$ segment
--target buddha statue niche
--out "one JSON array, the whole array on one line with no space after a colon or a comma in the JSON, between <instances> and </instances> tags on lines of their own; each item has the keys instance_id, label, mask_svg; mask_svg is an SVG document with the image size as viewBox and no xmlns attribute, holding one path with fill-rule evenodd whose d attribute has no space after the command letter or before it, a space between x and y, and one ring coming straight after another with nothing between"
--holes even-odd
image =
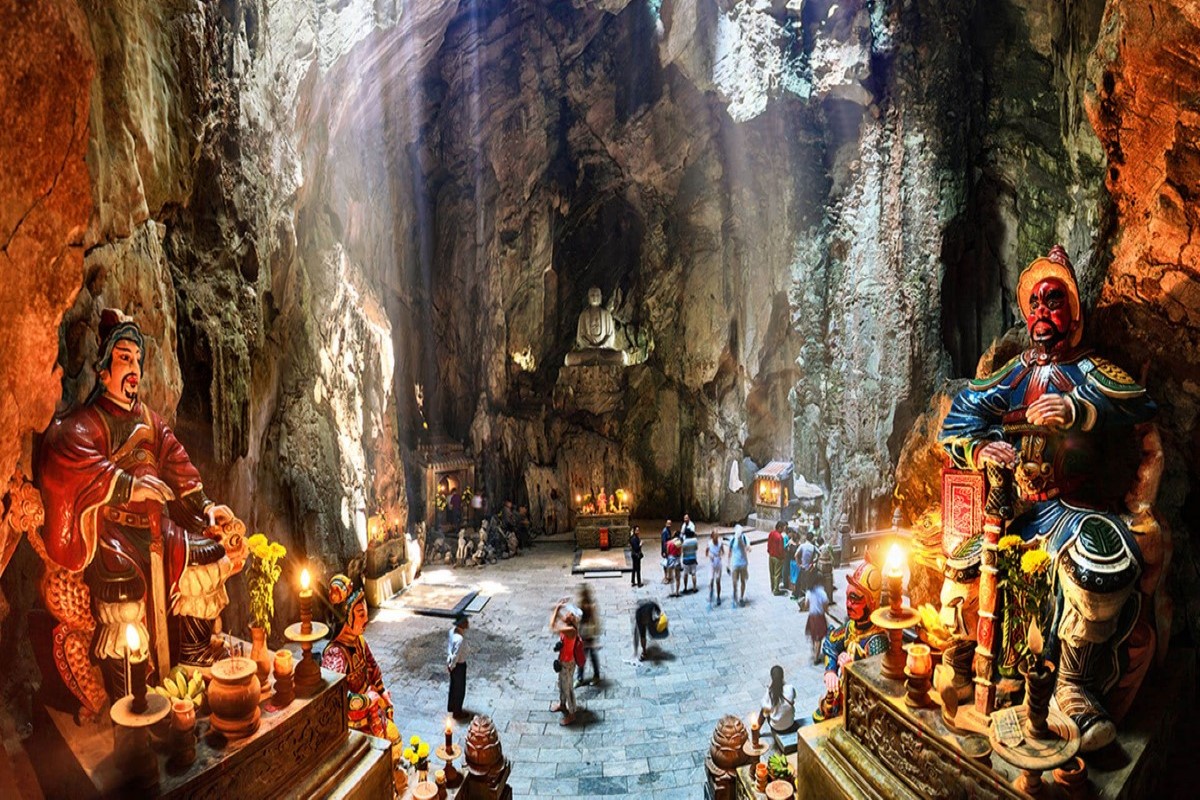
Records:
<instances>
[{"instance_id":1,"label":"buddha statue niche","mask_svg":"<svg viewBox=\"0 0 1200 800\"><path fill-rule=\"evenodd\" d=\"M581 313L578 321L575 348L567 354L565 362L567 366L608 365L624 366L626 362L626 352L615 348L616 328L613 316L610 310L602 304L602 295L599 288L591 287L588 292L588 304Z\"/></svg>"}]
</instances>

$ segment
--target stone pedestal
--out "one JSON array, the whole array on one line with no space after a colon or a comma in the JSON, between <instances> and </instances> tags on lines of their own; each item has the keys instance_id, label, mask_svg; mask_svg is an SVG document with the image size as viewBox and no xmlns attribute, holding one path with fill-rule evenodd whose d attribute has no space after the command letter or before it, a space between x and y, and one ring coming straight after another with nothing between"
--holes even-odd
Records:
<instances>
[{"instance_id":1,"label":"stone pedestal","mask_svg":"<svg viewBox=\"0 0 1200 800\"><path fill-rule=\"evenodd\" d=\"M589 364L591 365L565 366L560 369L554 391L553 400L556 409L567 412L584 411L597 416L604 416L620 409L624 391L624 379L625 367L621 364Z\"/></svg>"},{"instance_id":2,"label":"stone pedestal","mask_svg":"<svg viewBox=\"0 0 1200 800\"><path fill-rule=\"evenodd\" d=\"M600 547L600 529L606 528L608 532L610 549L620 550L628 546L630 537L629 512L598 515L577 515L575 523L575 537L576 547L583 549L594 549Z\"/></svg>"},{"instance_id":3,"label":"stone pedestal","mask_svg":"<svg viewBox=\"0 0 1200 800\"><path fill-rule=\"evenodd\" d=\"M957 797L1024 799L1014 787L1020 771L992 754L989 766L981 763L972 748L975 737L953 733L942 721L940 707L913 709L904 705L904 683L882 677L880 656L849 663L845 670L845 716L801 728L796 759L802 796L882 800ZM1132 711L1121 724L1114 751L1095 753L1088 759L1088 775L1095 798L1106 800L1154 796L1155 782L1162 779L1162 764L1171 752L1171 743L1182 715L1191 709L1195 691L1196 659L1194 651L1183 650L1170 653L1164 666L1149 676Z\"/></svg>"},{"instance_id":4,"label":"stone pedestal","mask_svg":"<svg viewBox=\"0 0 1200 800\"><path fill-rule=\"evenodd\" d=\"M230 742L210 730L207 717L197 721L196 759L183 770L168 764L169 748L154 748L160 782L153 793L138 796L203 800L223 798L306 797L378 798L391 796L389 743L348 729L346 677L325 670L325 687L310 699L299 699L282 710L263 705L260 728L251 736ZM78 726L69 714L44 708L28 746L31 760L47 797L69 797L75 800L122 796L127 776L120 771L114 751L114 730L110 722Z\"/></svg>"}]
</instances>

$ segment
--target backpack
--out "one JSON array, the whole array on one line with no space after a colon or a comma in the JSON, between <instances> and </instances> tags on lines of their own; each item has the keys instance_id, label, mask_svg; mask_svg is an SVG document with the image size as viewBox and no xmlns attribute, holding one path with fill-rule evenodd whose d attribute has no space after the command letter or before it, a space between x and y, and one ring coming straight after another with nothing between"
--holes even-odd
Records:
<instances>
[{"instance_id":1,"label":"backpack","mask_svg":"<svg viewBox=\"0 0 1200 800\"><path fill-rule=\"evenodd\" d=\"M575 649L574 658L577 668L581 669L586 665L587 659L586 648L581 638L578 635L575 639Z\"/></svg>"}]
</instances>

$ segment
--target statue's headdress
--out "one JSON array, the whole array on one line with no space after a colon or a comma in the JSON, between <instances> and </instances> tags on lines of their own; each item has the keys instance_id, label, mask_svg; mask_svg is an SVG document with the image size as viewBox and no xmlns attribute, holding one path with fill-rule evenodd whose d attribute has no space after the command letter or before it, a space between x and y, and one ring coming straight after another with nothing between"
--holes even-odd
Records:
<instances>
[{"instance_id":1,"label":"statue's headdress","mask_svg":"<svg viewBox=\"0 0 1200 800\"><path fill-rule=\"evenodd\" d=\"M112 353L116 344L121 341L130 341L139 347L139 367L144 370L145 350L145 338L136 322L118 309L107 308L102 310L98 327L99 345L98 356L94 364L97 375L97 380L87 400L89 404L105 390L98 377L100 372L111 367Z\"/></svg>"},{"instance_id":2,"label":"statue's headdress","mask_svg":"<svg viewBox=\"0 0 1200 800\"><path fill-rule=\"evenodd\" d=\"M357 584L344 574L337 574L331 577L328 594L328 599L340 621L344 622L349 616L351 609L357 601L363 597L364 591L361 584Z\"/></svg>"},{"instance_id":3,"label":"statue's headdress","mask_svg":"<svg viewBox=\"0 0 1200 800\"><path fill-rule=\"evenodd\" d=\"M855 587L866 594L872 609L878 607L882 589L882 575L878 567L869 560L865 560L847 579L848 585Z\"/></svg>"},{"instance_id":4,"label":"statue's headdress","mask_svg":"<svg viewBox=\"0 0 1200 800\"><path fill-rule=\"evenodd\" d=\"M1064 284L1067 290L1074 327L1069 336L1069 343L1073 348L1081 341L1083 330L1083 321L1080 299L1075 271L1064 248L1057 244L1052 247L1047 256L1036 259L1019 275L1016 292L1018 304L1025 318L1029 316L1029 299L1034 287L1043 280L1055 278Z\"/></svg>"}]
</instances>

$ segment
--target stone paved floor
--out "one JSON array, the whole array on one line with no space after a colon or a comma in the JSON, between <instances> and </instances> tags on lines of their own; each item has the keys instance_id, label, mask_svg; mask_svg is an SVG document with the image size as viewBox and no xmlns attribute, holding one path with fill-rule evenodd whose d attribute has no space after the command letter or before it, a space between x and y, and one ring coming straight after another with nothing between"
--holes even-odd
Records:
<instances>
[{"instance_id":1,"label":"stone paved floor","mask_svg":"<svg viewBox=\"0 0 1200 800\"><path fill-rule=\"evenodd\" d=\"M810 714L822 690L821 668L810 664L803 616L791 601L768 593L765 543L752 547L747 607L734 608L729 601L730 576L723 575L724 604L707 608L708 564L701 562L701 592L669 599L657 557L644 561L645 588L631 588L627 577L590 580L604 623L601 645L602 685L577 689L581 710L575 725L564 729L548 706L557 699L556 676L552 670L554 637L547 630L550 607L557 598L574 592L581 579L570 574L573 546L549 541L518 558L479 570L430 569L424 580L475 584L492 599L472 620L466 706L470 712L492 715L514 768L510 782L517 797L566 799L621 795L643 798L701 798L704 760L715 723L727 712L747 716L756 708L768 682L770 665L779 663L798 692L798 713ZM391 691L401 734L441 742L448 682L444 662L449 620L385 610L377 613L366 633ZM638 599L657 598L670 619L671 636L663 641L663 656L641 664L632 660L631 613ZM838 570L836 600L843 600L844 575ZM647 539L647 552L657 553L656 534ZM841 604L830 609L840 617Z\"/></svg>"}]
</instances>

